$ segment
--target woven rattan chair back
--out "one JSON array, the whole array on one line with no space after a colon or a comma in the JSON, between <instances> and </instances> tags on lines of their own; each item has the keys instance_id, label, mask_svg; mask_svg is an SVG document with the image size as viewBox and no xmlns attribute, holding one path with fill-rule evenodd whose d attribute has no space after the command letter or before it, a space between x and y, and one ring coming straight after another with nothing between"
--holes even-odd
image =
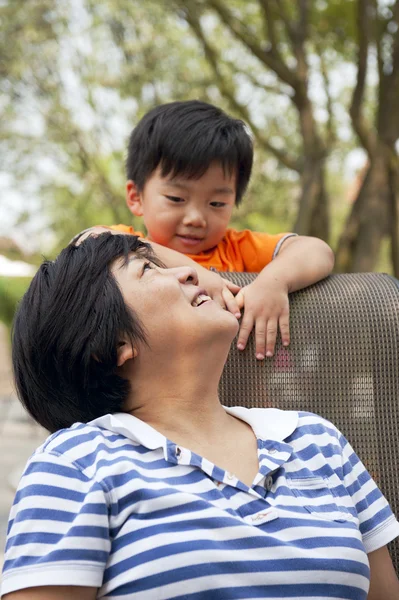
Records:
<instances>
[{"instance_id":1,"label":"woven rattan chair back","mask_svg":"<svg viewBox=\"0 0 399 600\"><path fill-rule=\"evenodd\" d=\"M260 362L255 359L253 335L245 352L238 352L233 343L220 385L221 402L228 406L264 407L271 406L285 409L311 411L333 421L348 439L387 498L397 517L399 513L399 289L397 280L383 274L347 274L331 276L323 281L290 295L291 345L286 349L278 342L274 358ZM237 273L225 273L227 277L242 286L254 280L255 274ZM396 569L399 574L399 543L396 539L389 547Z\"/></svg>"}]
</instances>

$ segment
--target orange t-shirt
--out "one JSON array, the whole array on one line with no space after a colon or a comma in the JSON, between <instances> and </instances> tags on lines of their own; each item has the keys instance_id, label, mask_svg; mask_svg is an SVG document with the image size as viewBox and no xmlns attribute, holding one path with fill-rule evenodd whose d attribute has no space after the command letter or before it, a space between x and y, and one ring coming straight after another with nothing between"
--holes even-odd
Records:
<instances>
[{"instance_id":1,"label":"orange t-shirt","mask_svg":"<svg viewBox=\"0 0 399 600\"><path fill-rule=\"evenodd\" d=\"M198 254L185 254L190 258L205 268L214 267L217 271L226 272L260 272L273 259L279 248L279 242L285 238L295 234L284 233L272 235L265 233L253 232L249 230L237 231L233 229L227 229L223 238L217 246L208 251L202 252ZM134 230L131 226L121 225L112 225L111 229L138 236L145 237L142 233Z\"/></svg>"}]
</instances>

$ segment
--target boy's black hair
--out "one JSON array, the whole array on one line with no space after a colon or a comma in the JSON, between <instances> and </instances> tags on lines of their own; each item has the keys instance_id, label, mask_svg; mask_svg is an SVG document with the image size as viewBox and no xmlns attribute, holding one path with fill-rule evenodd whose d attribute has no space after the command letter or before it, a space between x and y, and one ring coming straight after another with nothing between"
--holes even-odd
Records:
<instances>
[{"instance_id":1,"label":"boy's black hair","mask_svg":"<svg viewBox=\"0 0 399 600\"><path fill-rule=\"evenodd\" d=\"M219 162L227 173L236 173L236 205L240 203L250 178L253 160L253 144L247 128L243 121L230 117L219 108L207 103L194 100L195 101L175 102L161 105L148 112L135 127L130 136L126 165L127 179L132 180L141 192L148 179L159 165L162 170L162 176L182 176L195 179L200 178L213 162Z\"/></svg>"},{"instance_id":2,"label":"boy's black hair","mask_svg":"<svg viewBox=\"0 0 399 600\"><path fill-rule=\"evenodd\" d=\"M126 261L130 253L134 252L160 265L150 247L135 236L105 233L95 237L89 237L78 246L71 244L61 252L55 261L45 261L39 269L20 303L14 322L12 356L15 381L20 400L32 417L51 432L70 426L76 422L87 422L102 415L122 410L129 391L129 382L116 374L117 362L117 349L122 335L129 338L134 346L138 341L145 342L145 329L132 309L126 306L122 294L110 269L115 259L121 257Z\"/></svg>"}]
</instances>

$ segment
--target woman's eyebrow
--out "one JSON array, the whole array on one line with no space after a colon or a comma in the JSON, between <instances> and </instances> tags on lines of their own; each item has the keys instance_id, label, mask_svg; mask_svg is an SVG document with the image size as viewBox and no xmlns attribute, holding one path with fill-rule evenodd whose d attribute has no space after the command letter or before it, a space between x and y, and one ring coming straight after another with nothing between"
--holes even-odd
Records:
<instances>
[{"instance_id":1,"label":"woman's eyebrow","mask_svg":"<svg viewBox=\"0 0 399 600\"><path fill-rule=\"evenodd\" d=\"M144 260L143 257L139 256L135 254L131 254L126 257L120 257L118 262L120 263L118 267L116 268L121 269L126 269L130 264L133 260Z\"/></svg>"}]
</instances>

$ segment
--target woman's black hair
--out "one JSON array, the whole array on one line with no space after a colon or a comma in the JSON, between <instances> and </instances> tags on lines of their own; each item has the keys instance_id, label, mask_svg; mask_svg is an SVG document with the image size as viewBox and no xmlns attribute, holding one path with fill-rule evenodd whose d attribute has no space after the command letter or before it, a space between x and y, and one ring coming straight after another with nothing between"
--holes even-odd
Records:
<instances>
[{"instance_id":1,"label":"woman's black hair","mask_svg":"<svg viewBox=\"0 0 399 600\"><path fill-rule=\"evenodd\" d=\"M219 108L207 103L194 100L195 101L175 102L161 105L148 112L135 127L130 137L126 165L127 179L134 181L139 190L142 190L146 182L159 165L163 178L169 175L172 177L181 176L194 179L200 178L214 161L220 163L226 173L236 173L236 205L240 203L250 178L253 160L253 144L247 127L243 121L230 117Z\"/></svg>"},{"instance_id":2,"label":"woman's black hair","mask_svg":"<svg viewBox=\"0 0 399 600\"><path fill-rule=\"evenodd\" d=\"M130 338L133 345L140 341L145 343L145 330L134 310L126 306L121 292L110 268L116 259L123 258L126 262L130 253L136 253L160 265L150 247L135 236L105 233L94 237L89 237L79 245L69 244L54 261L45 261L38 270L19 305L13 327L12 359L17 392L22 403L33 418L51 432L70 426L76 422L87 422L102 415L123 410L123 406L129 392L129 382L116 373L117 349L122 336Z\"/></svg>"}]
</instances>

